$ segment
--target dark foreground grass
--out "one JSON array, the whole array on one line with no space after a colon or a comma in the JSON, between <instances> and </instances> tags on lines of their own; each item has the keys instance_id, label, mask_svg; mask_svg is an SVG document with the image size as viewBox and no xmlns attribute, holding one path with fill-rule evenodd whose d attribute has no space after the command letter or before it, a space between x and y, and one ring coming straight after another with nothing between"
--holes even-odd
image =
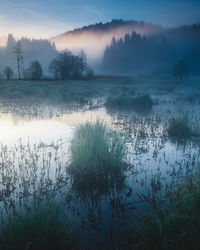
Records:
<instances>
[{"instance_id":1,"label":"dark foreground grass","mask_svg":"<svg viewBox=\"0 0 200 250\"><path fill-rule=\"evenodd\" d=\"M153 103L151 96L147 95L136 96L132 96L127 94L121 94L123 95L116 96L112 96L108 97L105 103L105 105L107 108L126 109L131 109L138 112L148 112L152 109Z\"/></svg>"},{"instance_id":2,"label":"dark foreground grass","mask_svg":"<svg viewBox=\"0 0 200 250\"><path fill-rule=\"evenodd\" d=\"M77 234L74 228L74 224L72 222L68 217L63 215L58 206L54 204L39 206L30 210L26 210L19 213L11 216L7 219L3 221L0 233L0 249L5 250L53 250L76 249L77 245Z\"/></svg>"},{"instance_id":3,"label":"dark foreground grass","mask_svg":"<svg viewBox=\"0 0 200 250\"><path fill-rule=\"evenodd\" d=\"M198 128L197 126L193 126L191 125L187 116L182 116L184 117L180 117L172 119L170 122L167 130L169 138L170 138L173 140L189 139L190 138L194 136L198 136L199 134Z\"/></svg>"},{"instance_id":4,"label":"dark foreground grass","mask_svg":"<svg viewBox=\"0 0 200 250\"><path fill-rule=\"evenodd\" d=\"M114 131L109 131L104 123L100 121L93 123L87 123L78 127L75 133L71 148L71 163L69 167L69 171L73 178L73 186L77 189L82 191L87 190L96 190L100 193L109 192L113 186L119 183L123 175L123 171L126 167L125 159L126 155L126 148L124 140L119 137Z\"/></svg>"},{"instance_id":5,"label":"dark foreground grass","mask_svg":"<svg viewBox=\"0 0 200 250\"><path fill-rule=\"evenodd\" d=\"M173 191L170 196L169 200L168 209L163 210L154 207L154 212L152 216L147 218L140 231L141 241L141 249L154 250L196 250L200 249L200 174L196 175L198 176L187 178L187 180L180 184L176 191Z\"/></svg>"}]
</instances>

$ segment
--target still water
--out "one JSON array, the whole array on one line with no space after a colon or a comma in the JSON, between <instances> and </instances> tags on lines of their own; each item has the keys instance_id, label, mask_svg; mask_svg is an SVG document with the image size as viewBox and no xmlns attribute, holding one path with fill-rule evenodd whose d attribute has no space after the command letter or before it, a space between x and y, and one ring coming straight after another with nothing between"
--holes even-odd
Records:
<instances>
[{"instance_id":1,"label":"still water","mask_svg":"<svg viewBox=\"0 0 200 250\"><path fill-rule=\"evenodd\" d=\"M81 226L81 239L84 243L86 249L90 249L95 243L99 249L113 247L113 241L120 238L121 230L131 226L150 209L148 201L153 197L159 200L163 199L169 187L176 185L182 177L193 172L199 165L200 150L198 142L187 142L183 144L179 144L169 141L166 132L167 121L177 112L170 104L163 117L163 111L155 108L151 114L144 117L131 113L115 113L109 112L104 108L93 110L56 113L48 117L27 116L23 117L13 112L1 112L0 117L0 141L1 145L0 162L1 180L0 184L1 190L0 196L2 205L7 206L11 204L17 206L25 199L33 198L35 193L48 197L50 192L57 194L64 200L64 207L68 209L70 214L75 217L77 221ZM95 198L72 189L72 184L66 170L70 162L70 147L74 132L77 126L89 121L93 122L97 120L103 120L110 128L117 130L119 134L125 138L128 148L127 159L130 165L121 189ZM198 111L198 108L194 107L194 113Z\"/></svg>"}]
</instances>

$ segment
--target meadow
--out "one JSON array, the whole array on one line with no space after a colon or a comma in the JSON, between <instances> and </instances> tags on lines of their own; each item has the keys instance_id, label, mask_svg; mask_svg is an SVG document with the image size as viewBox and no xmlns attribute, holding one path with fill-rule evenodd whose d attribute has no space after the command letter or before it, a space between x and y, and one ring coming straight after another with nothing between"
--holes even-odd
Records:
<instances>
[{"instance_id":1,"label":"meadow","mask_svg":"<svg viewBox=\"0 0 200 250\"><path fill-rule=\"evenodd\" d=\"M0 249L142 249L200 249L199 215L200 119L200 77L191 77L182 83L170 77L140 76L136 77L96 76L90 81L54 81L48 80L36 81L0 80L0 188L1 225L0 232Z\"/></svg>"}]
</instances>

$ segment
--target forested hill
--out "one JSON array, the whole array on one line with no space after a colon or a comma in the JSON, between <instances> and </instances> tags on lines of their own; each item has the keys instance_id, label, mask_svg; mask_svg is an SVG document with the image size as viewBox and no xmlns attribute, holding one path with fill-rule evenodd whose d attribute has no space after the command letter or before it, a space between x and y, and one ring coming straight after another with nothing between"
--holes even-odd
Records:
<instances>
[{"instance_id":1,"label":"forested hill","mask_svg":"<svg viewBox=\"0 0 200 250\"><path fill-rule=\"evenodd\" d=\"M117 20L113 19L111 22L103 23L102 22L90 25L75 29L72 31L66 32L60 36L72 34L77 34L81 32L87 31L88 32L101 32L99 33L106 32L111 32L116 29L122 28L129 28L133 29L139 33L144 34L155 34L160 33L163 29L161 26L152 24L153 23L146 23L141 21L141 22L133 20L129 21L120 20L116 19Z\"/></svg>"},{"instance_id":2,"label":"forested hill","mask_svg":"<svg viewBox=\"0 0 200 250\"><path fill-rule=\"evenodd\" d=\"M150 36L143 36L134 32L130 35L126 34L123 39L116 39L115 36L105 50L101 69L102 71L110 74L114 74L117 72L123 74L128 74L158 71L170 71L175 63L182 58L187 61L191 69L191 73L196 74L200 74L200 25L194 25L190 26L185 26L178 28L164 30L161 34Z\"/></svg>"},{"instance_id":3,"label":"forested hill","mask_svg":"<svg viewBox=\"0 0 200 250\"><path fill-rule=\"evenodd\" d=\"M87 26L64 33L59 36L52 38L51 41L55 42L57 49L63 49L67 48L71 50L78 50L83 49L88 56L89 61L93 62L102 59L103 54L106 47L111 42L113 35L118 39L125 36L128 32L130 34L134 31L142 35L155 35L160 33L164 30L162 27L148 23L143 22L133 21L113 20L113 21L105 23L99 23L92 25Z\"/></svg>"},{"instance_id":4,"label":"forested hill","mask_svg":"<svg viewBox=\"0 0 200 250\"><path fill-rule=\"evenodd\" d=\"M48 72L49 63L56 57L59 52L57 49L68 49L76 56L82 49L86 53L89 64L98 73L117 74L131 74L156 71L169 71L177 61L183 58L187 61L191 69L191 72L195 74L200 73L200 24L167 29L160 26L149 23L133 21L114 20L105 24L100 23L83 27L63 34L57 37L50 39L50 41L41 39L40 40L23 38L19 39L23 52L23 68L27 68L31 61L39 60L45 72ZM5 47L0 47L0 69L2 69L7 65L16 70L16 55L12 52L17 42L11 34Z\"/></svg>"},{"instance_id":5,"label":"forested hill","mask_svg":"<svg viewBox=\"0 0 200 250\"><path fill-rule=\"evenodd\" d=\"M67 48L73 51L76 51L82 49L86 52L88 58L91 63L100 62L103 58L106 47L111 44L111 41L114 36L116 40L124 39L125 35L128 34L130 35L134 32L142 37L145 36L146 38L151 37L155 37L164 36L167 44L175 49L175 53L178 53L177 57L185 51L184 53L190 53L189 57L193 54L198 54L198 47L200 43L200 24L191 25L187 26L183 26L175 28L164 28L158 25L150 23L134 21L112 20L111 22L103 23L99 23L91 25L76 29L72 31L67 32L60 35L51 39L51 41L55 42L57 49L63 49Z\"/></svg>"}]
</instances>

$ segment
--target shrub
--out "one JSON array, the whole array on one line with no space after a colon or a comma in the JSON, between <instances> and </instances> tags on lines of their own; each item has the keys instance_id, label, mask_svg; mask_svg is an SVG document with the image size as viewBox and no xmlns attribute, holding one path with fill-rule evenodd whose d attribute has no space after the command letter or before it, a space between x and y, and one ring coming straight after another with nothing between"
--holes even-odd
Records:
<instances>
[{"instance_id":1,"label":"shrub","mask_svg":"<svg viewBox=\"0 0 200 250\"><path fill-rule=\"evenodd\" d=\"M39 61L35 60L37 61L32 61L28 69L24 70L23 74L24 74L25 79L37 80L37 81L41 79L43 75L43 72L42 67Z\"/></svg>"},{"instance_id":2,"label":"shrub","mask_svg":"<svg viewBox=\"0 0 200 250\"><path fill-rule=\"evenodd\" d=\"M11 68L7 66L4 70L3 72L6 77L7 80L9 80L13 77L13 73L14 74L12 69Z\"/></svg>"},{"instance_id":3,"label":"shrub","mask_svg":"<svg viewBox=\"0 0 200 250\"><path fill-rule=\"evenodd\" d=\"M144 95L132 97L133 96L129 95L123 94L125 95L114 96L108 97L106 101L105 106L108 108L129 109L132 109L136 111L149 111L152 109L153 103L153 102L150 96L148 95Z\"/></svg>"},{"instance_id":4,"label":"shrub","mask_svg":"<svg viewBox=\"0 0 200 250\"><path fill-rule=\"evenodd\" d=\"M200 93L192 93L194 94L190 94L186 99L186 101L190 103L190 104L194 104L198 103L199 105L200 101Z\"/></svg>"},{"instance_id":5,"label":"shrub","mask_svg":"<svg viewBox=\"0 0 200 250\"><path fill-rule=\"evenodd\" d=\"M172 119L169 124L167 131L170 138L173 139L187 139L194 135L197 135L197 128L192 127L189 123L189 121L187 117L185 115L184 117L180 117Z\"/></svg>"},{"instance_id":6,"label":"shrub","mask_svg":"<svg viewBox=\"0 0 200 250\"><path fill-rule=\"evenodd\" d=\"M28 249L35 250L68 249L72 249L75 245L76 235L72 223L67 217L61 219L61 212L59 208L55 205L51 204L52 205L39 206L33 208L29 211L27 210L21 212L16 215L10 216L3 224L1 229L0 238L1 236L0 247L2 249L10 249L23 250Z\"/></svg>"},{"instance_id":7,"label":"shrub","mask_svg":"<svg viewBox=\"0 0 200 250\"><path fill-rule=\"evenodd\" d=\"M113 132L108 130L103 122L98 121L95 123L87 123L78 127L75 133L71 148L71 163L69 167L69 171L73 178L74 187L82 191L87 190L97 190L100 192L106 192L116 184L118 183L121 176L126 165L125 163L126 147L123 139L119 138L117 134Z\"/></svg>"},{"instance_id":8,"label":"shrub","mask_svg":"<svg viewBox=\"0 0 200 250\"><path fill-rule=\"evenodd\" d=\"M134 107L139 110L145 110L150 108L151 110L153 103L153 102L150 96L148 95L142 95L144 96L139 96L134 98L132 102L133 107Z\"/></svg>"},{"instance_id":9,"label":"shrub","mask_svg":"<svg viewBox=\"0 0 200 250\"><path fill-rule=\"evenodd\" d=\"M173 69L173 74L176 78L180 79L181 83L185 77L186 78L187 78L190 72L190 69L187 63L184 59L182 59L176 63Z\"/></svg>"}]
</instances>

